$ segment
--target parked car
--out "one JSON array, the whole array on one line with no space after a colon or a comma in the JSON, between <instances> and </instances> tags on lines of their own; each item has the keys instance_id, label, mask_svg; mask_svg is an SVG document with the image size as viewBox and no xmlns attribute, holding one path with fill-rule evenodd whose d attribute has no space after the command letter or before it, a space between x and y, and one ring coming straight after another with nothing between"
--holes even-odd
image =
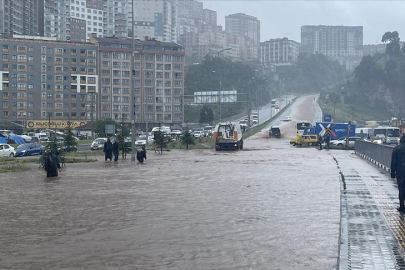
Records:
<instances>
[{"instance_id":1,"label":"parked car","mask_svg":"<svg viewBox=\"0 0 405 270\"><path fill-rule=\"evenodd\" d=\"M22 144L15 148L16 153L15 156L18 157L25 156L38 155L42 155L46 147L41 144L37 143L28 143L26 144Z\"/></svg>"},{"instance_id":2,"label":"parked car","mask_svg":"<svg viewBox=\"0 0 405 270\"><path fill-rule=\"evenodd\" d=\"M135 142L135 146L139 146L146 145L146 135L140 135L138 139ZM148 136L148 145L152 145L154 142L154 138L152 136Z\"/></svg>"},{"instance_id":3,"label":"parked car","mask_svg":"<svg viewBox=\"0 0 405 270\"><path fill-rule=\"evenodd\" d=\"M92 143L90 147L90 150L100 150L100 149L102 150L104 146L104 144L107 140L107 138L96 138Z\"/></svg>"},{"instance_id":4,"label":"parked car","mask_svg":"<svg viewBox=\"0 0 405 270\"><path fill-rule=\"evenodd\" d=\"M346 147L346 137L342 137L337 140L334 140L330 141L330 145L333 147L344 148ZM355 142L358 141L362 140L362 138L360 137L349 137L348 146L349 148L353 148L355 146Z\"/></svg>"},{"instance_id":5,"label":"parked car","mask_svg":"<svg viewBox=\"0 0 405 270\"><path fill-rule=\"evenodd\" d=\"M195 131L194 130L193 135L195 138L200 138L204 137L204 132L202 131Z\"/></svg>"},{"instance_id":6,"label":"parked car","mask_svg":"<svg viewBox=\"0 0 405 270\"><path fill-rule=\"evenodd\" d=\"M14 157L16 154L15 148L12 146L8 144L4 143L0 143L0 157Z\"/></svg>"}]
</instances>

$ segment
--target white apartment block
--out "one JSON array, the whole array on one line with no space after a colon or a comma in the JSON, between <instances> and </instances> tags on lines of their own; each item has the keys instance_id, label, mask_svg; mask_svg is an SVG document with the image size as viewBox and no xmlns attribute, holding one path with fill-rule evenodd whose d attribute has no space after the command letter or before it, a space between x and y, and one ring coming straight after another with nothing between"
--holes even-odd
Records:
<instances>
[{"instance_id":1,"label":"white apartment block","mask_svg":"<svg viewBox=\"0 0 405 270\"><path fill-rule=\"evenodd\" d=\"M169 42L177 42L177 0L142 1L136 0L137 1L127 0L128 22L128 30L129 36L132 36L132 23L134 23L134 32L133 36L138 39L142 39L146 36L152 38L162 41ZM135 6L131 6L133 2Z\"/></svg>"},{"instance_id":2,"label":"white apartment block","mask_svg":"<svg viewBox=\"0 0 405 270\"><path fill-rule=\"evenodd\" d=\"M296 41L290 40L287 38L279 38L275 39L271 39L267 41L260 43L259 54L259 58L260 62L264 64L285 65L291 65L297 62L299 53L300 44Z\"/></svg>"},{"instance_id":3,"label":"white apartment block","mask_svg":"<svg viewBox=\"0 0 405 270\"><path fill-rule=\"evenodd\" d=\"M83 42L89 39L92 33L97 33L99 37L108 36L127 37L127 0L68 0L64 1L58 0L45 0L44 13L44 35L47 37L55 37L59 40L67 40Z\"/></svg>"}]
</instances>

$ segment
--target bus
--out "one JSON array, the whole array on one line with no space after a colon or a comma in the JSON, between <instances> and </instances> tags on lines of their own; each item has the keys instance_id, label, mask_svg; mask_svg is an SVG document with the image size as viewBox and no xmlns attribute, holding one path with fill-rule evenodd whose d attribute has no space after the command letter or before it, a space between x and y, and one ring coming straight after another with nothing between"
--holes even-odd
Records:
<instances>
[{"instance_id":1,"label":"bus","mask_svg":"<svg viewBox=\"0 0 405 270\"><path fill-rule=\"evenodd\" d=\"M380 126L374 128L374 134L373 132L374 137L383 137L385 140L385 144L399 144L400 138L400 130L398 127Z\"/></svg>"},{"instance_id":2,"label":"bus","mask_svg":"<svg viewBox=\"0 0 405 270\"><path fill-rule=\"evenodd\" d=\"M307 121L298 121L296 124L296 126L297 132L302 133L303 133L305 129L312 126L311 122Z\"/></svg>"}]
</instances>

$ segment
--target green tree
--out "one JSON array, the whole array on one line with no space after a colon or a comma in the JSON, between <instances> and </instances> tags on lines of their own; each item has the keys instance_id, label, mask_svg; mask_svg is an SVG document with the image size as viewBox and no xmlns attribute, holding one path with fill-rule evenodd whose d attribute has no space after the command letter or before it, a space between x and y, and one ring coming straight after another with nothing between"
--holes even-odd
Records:
<instances>
[{"instance_id":1,"label":"green tree","mask_svg":"<svg viewBox=\"0 0 405 270\"><path fill-rule=\"evenodd\" d=\"M208 105L203 105L202 110L201 108L200 114L199 123L207 123L212 124L213 120L214 120L214 116L213 111Z\"/></svg>"},{"instance_id":2,"label":"green tree","mask_svg":"<svg viewBox=\"0 0 405 270\"><path fill-rule=\"evenodd\" d=\"M97 137L107 137L107 135L105 133L105 126L108 125L115 125L116 129L118 125L118 123L117 122L111 119L105 119L103 120L96 120L95 125L95 129L94 131Z\"/></svg>"},{"instance_id":3,"label":"green tree","mask_svg":"<svg viewBox=\"0 0 405 270\"><path fill-rule=\"evenodd\" d=\"M398 55L400 52L400 42L399 33L396 31L392 31L394 32L387 32L382 36L382 40L380 40L384 43L388 43L386 47L386 53L391 56Z\"/></svg>"},{"instance_id":4,"label":"green tree","mask_svg":"<svg viewBox=\"0 0 405 270\"><path fill-rule=\"evenodd\" d=\"M67 123L67 127L65 128L64 143L63 141L64 146L68 148L77 146L77 143L75 138L74 137L73 129L72 126L72 122L69 120Z\"/></svg>"},{"instance_id":5,"label":"green tree","mask_svg":"<svg viewBox=\"0 0 405 270\"><path fill-rule=\"evenodd\" d=\"M194 145L195 143L193 135L187 130L186 130L182 138L181 139L181 144L186 145L186 149L188 150L189 149L189 145Z\"/></svg>"},{"instance_id":6,"label":"green tree","mask_svg":"<svg viewBox=\"0 0 405 270\"><path fill-rule=\"evenodd\" d=\"M160 153L163 153L162 150L167 147L167 140L163 131L155 131L154 134L154 145L158 148L160 148Z\"/></svg>"},{"instance_id":7,"label":"green tree","mask_svg":"<svg viewBox=\"0 0 405 270\"><path fill-rule=\"evenodd\" d=\"M125 158L126 154L130 152L131 150L131 143L129 142L125 142L126 137L129 137L130 133L130 130L126 124L122 121L120 124L120 130L117 136L118 142L119 151L122 153L122 158Z\"/></svg>"}]
</instances>

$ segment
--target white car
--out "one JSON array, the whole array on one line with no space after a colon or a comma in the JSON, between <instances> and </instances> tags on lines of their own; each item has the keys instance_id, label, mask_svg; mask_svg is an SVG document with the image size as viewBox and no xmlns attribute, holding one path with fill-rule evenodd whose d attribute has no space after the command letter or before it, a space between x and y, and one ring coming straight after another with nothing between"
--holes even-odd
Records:
<instances>
[{"instance_id":1,"label":"white car","mask_svg":"<svg viewBox=\"0 0 405 270\"><path fill-rule=\"evenodd\" d=\"M204 137L204 132L202 131L195 131L194 130L193 135L195 138L200 138Z\"/></svg>"},{"instance_id":2,"label":"white car","mask_svg":"<svg viewBox=\"0 0 405 270\"><path fill-rule=\"evenodd\" d=\"M342 137L337 140L332 140L330 141L330 145L336 147L341 148L345 148L346 146L346 137ZM360 137L349 137L348 146L349 148L353 148L355 146L355 142L358 141L362 140L362 138Z\"/></svg>"},{"instance_id":3,"label":"white car","mask_svg":"<svg viewBox=\"0 0 405 270\"><path fill-rule=\"evenodd\" d=\"M135 142L135 146L139 146L146 145L146 135L141 135ZM154 141L154 138L150 136L148 136L148 145L152 145Z\"/></svg>"},{"instance_id":4,"label":"white car","mask_svg":"<svg viewBox=\"0 0 405 270\"><path fill-rule=\"evenodd\" d=\"M102 150L104 146L104 144L107 140L107 138L96 138L92 143L90 147L91 150Z\"/></svg>"},{"instance_id":5,"label":"white car","mask_svg":"<svg viewBox=\"0 0 405 270\"><path fill-rule=\"evenodd\" d=\"M4 143L0 143L0 157L14 157L16 154L15 148L8 144Z\"/></svg>"},{"instance_id":6,"label":"white car","mask_svg":"<svg viewBox=\"0 0 405 270\"><path fill-rule=\"evenodd\" d=\"M289 116L285 116L283 120L281 121L292 121L292 118Z\"/></svg>"}]
</instances>

